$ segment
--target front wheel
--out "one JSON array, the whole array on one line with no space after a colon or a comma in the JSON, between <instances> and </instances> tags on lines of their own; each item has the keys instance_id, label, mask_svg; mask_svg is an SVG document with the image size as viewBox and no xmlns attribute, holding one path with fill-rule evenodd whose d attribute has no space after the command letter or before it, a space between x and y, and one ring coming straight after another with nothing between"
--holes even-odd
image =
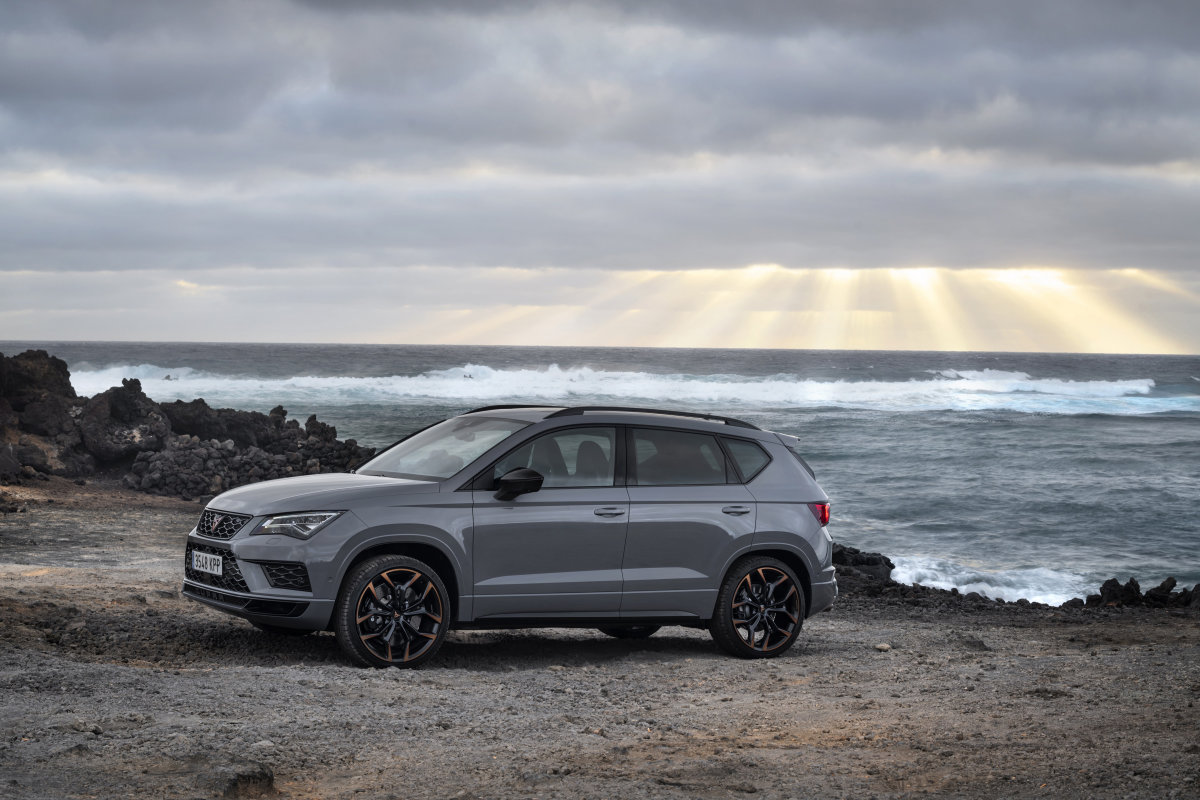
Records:
<instances>
[{"instance_id":1,"label":"front wheel","mask_svg":"<svg viewBox=\"0 0 1200 800\"><path fill-rule=\"evenodd\" d=\"M340 647L356 663L363 666L412 668L420 665L434 656L442 644L449 624L449 604L445 586L436 572L419 560L400 555L382 555L364 561L349 573L343 583L335 609L335 631Z\"/></svg>"},{"instance_id":2,"label":"front wheel","mask_svg":"<svg viewBox=\"0 0 1200 800\"><path fill-rule=\"evenodd\" d=\"M744 658L765 658L779 656L791 647L801 630L805 612L805 601L803 591L793 570L783 562L771 557L760 556L745 559L734 565L721 586L709 631L717 644L731 654Z\"/></svg>"}]
</instances>

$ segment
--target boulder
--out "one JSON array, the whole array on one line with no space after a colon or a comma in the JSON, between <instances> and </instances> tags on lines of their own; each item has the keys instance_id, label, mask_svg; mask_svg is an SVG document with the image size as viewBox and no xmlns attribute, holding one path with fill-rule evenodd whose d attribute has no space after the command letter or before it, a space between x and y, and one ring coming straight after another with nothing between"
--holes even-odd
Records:
<instances>
[{"instance_id":1,"label":"boulder","mask_svg":"<svg viewBox=\"0 0 1200 800\"><path fill-rule=\"evenodd\" d=\"M891 580L891 573L895 568L895 564L883 554L864 552L856 548L842 545L835 543L833 547L833 562L835 566L848 567L882 582L887 582Z\"/></svg>"},{"instance_id":2,"label":"boulder","mask_svg":"<svg viewBox=\"0 0 1200 800\"><path fill-rule=\"evenodd\" d=\"M29 350L16 356L5 357L0 353L0 396L16 411L23 411L29 403L44 399L49 396L58 396L74 399L76 394L70 382L70 373L65 361L50 355L45 350Z\"/></svg>"},{"instance_id":3,"label":"boulder","mask_svg":"<svg viewBox=\"0 0 1200 800\"><path fill-rule=\"evenodd\" d=\"M19 439L14 451L16 458L22 465L31 467L39 472L44 473L64 474L66 470L58 449L51 441L36 435L22 434Z\"/></svg>"},{"instance_id":4,"label":"boulder","mask_svg":"<svg viewBox=\"0 0 1200 800\"><path fill-rule=\"evenodd\" d=\"M1177 582L1174 577L1169 577L1156 587L1148 590L1144 596L1144 601L1147 605L1164 606L1169 604L1172 598L1171 596Z\"/></svg>"},{"instance_id":5,"label":"boulder","mask_svg":"<svg viewBox=\"0 0 1200 800\"><path fill-rule=\"evenodd\" d=\"M1100 589L1100 601L1102 605L1112 606L1133 605L1140 605L1143 599L1139 584L1135 579L1131 578L1123 586L1116 578L1112 578L1103 583Z\"/></svg>"},{"instance_id":6,"label":"boulder","mask_svg":"<svg viewBox=\"0 0 1200 800\"><path fill-rule=\"evenodd\" d=\"M16 456L14 444L10 443L0 443L0 480L9 481L14 481L20 476L22 464Z\"/></svg>"},{"instance_id":7,"label":"boulder","mask_svg":"<svg viewBox=\"0 0 1200 800\"><path fill-rule=\"evenodd\" d=\"M316 439L323 442L332 442L336 441L336 427L325 423L319 422L315 415L311 415L305 422L304 429L307 437Z\"/></svg>"},{"instance_id":8,"label":"boulder","mask_svg":"<svg viewBox=\"0 0 1200 800\"><path fill-rule=\"evenodd\" d=\"M103 462L115 461L136 455L139 451L155 451L163 448L171 431L169 420L160 407L144 395L138 379L124 379L121 387L115 387L94 397L86 403L78 421L83 443L87 451Z\"/></svg>"},{"instance_id":9,"label":"boulder","mask_svg":"<svg viewBox=\"0 0 1200 800\"><path fill-rule=\"evenodd\" d=\"M59 395L47 395L46 397L28 403L19 415L19 422L22 429L35 434L53 437L63 434L70 434L76 432L76 421L84 401Z\"/></svg>"}]
</instances>

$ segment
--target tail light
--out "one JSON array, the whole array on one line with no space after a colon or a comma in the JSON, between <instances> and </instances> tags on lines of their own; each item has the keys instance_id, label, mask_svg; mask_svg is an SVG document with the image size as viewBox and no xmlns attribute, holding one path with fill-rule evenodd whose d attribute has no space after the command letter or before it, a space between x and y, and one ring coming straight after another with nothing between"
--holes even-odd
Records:
<instances>
[{"instance_id":1,"label":"tail light","mask_svg":"<svg viewBox=\"0 0 1200 800\"><path fill-rule=\"evenodd\" d=\"M826 526L830 520L830 503L811 503L807 504L809 509L822 527Z\"/></svg>"}]
</instances>

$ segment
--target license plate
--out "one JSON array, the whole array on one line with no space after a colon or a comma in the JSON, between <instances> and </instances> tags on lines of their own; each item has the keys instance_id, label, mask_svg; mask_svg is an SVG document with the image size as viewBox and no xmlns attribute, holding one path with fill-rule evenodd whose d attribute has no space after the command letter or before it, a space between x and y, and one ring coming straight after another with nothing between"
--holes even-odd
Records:
<instances>
[{"instance_id":1,"label":"license plate","mask_svg":"<svg viewBox=\"0 0 1200 800\"><path fill-rule=\"evenodd\" d=\"M195 570L218 576L223 575L223 565L222 556L198 551L193 551L192 556L192 565Z\"/></svg>"}]
</instances>

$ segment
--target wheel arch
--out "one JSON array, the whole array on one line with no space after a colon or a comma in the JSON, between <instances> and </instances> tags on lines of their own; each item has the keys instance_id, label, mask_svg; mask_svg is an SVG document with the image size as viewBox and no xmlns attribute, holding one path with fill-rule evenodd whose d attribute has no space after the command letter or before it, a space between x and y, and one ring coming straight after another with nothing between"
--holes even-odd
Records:
<instances>
[{"instance_id":1,"label":"wheel arch","mask_svg":"<svg viewBox=\"0 0 1200 800\"><path fill-rule=\"evenodd\" d=\"M812 607L812 573L804 558L797 552L780 548L751 549L742 553L729 564L722 575L722 583L727 579L730 573L737 567L739 563L748 559L762 556L775 558L784 563L794 571L800 582L805 601L805 616L807 617Z\"/></svg>"},{"instance_id":2,"label":"wheel arch","mask_svg":"<svg viewBox=\"0 0 1200 800\"><path fill-rule=\"evenodd\" d=\"M387 541L370 545L355 554L347 563L342 573L342 582L359 563L378 555L402 555L422 561L436 571L446 587L451 607L451 620L457 620L461 603L459 578L453 560L437 546L426 542L404 541Z\"/></svg>"}]
</instances>

